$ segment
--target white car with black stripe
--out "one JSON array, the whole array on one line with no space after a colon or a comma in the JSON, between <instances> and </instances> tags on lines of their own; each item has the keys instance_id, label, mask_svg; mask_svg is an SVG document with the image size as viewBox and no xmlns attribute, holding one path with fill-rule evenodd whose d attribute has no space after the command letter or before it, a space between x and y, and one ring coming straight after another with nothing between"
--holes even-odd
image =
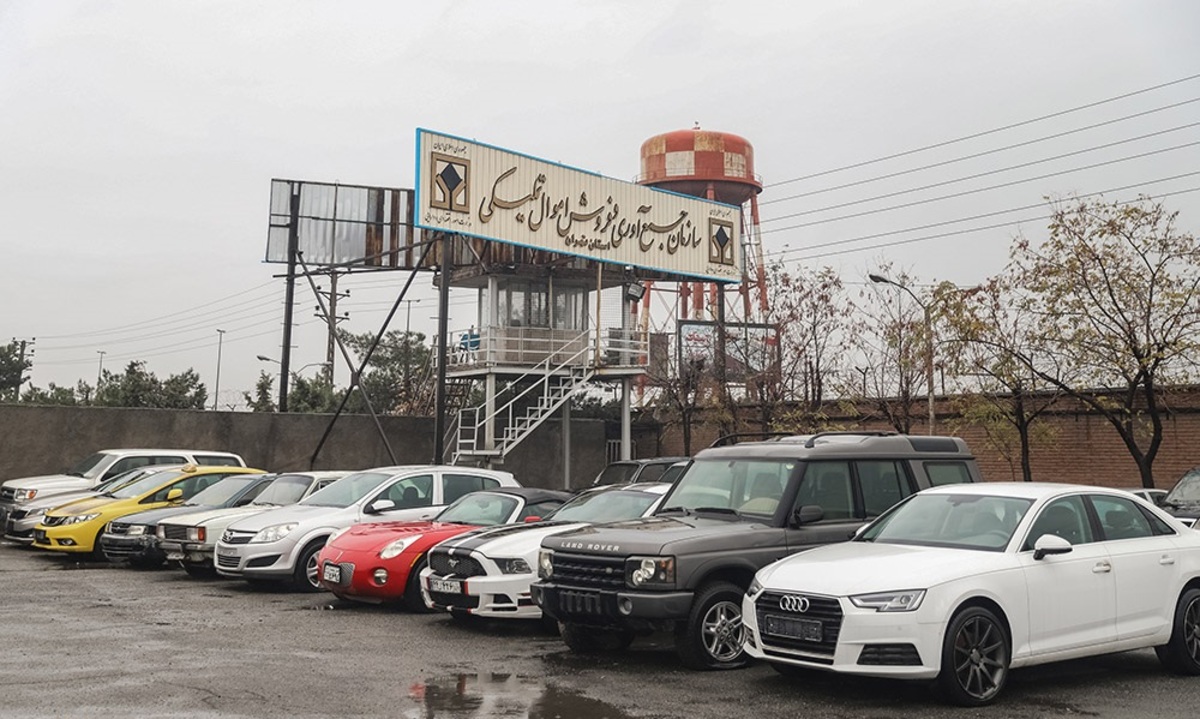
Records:
<instances>
[{"instance_id":1,"label":"white car with black stripe","mask_svg":"<svg viewBox=\"0 0 1200 719\"><path fill-rule=\"evenodd\" d=\"M535 523L484 528L457 536L436 546L429 552L428 565L421 573L421 584L428 606L460 616L475 616L495 618L539 619L543 612L530 598L530 586L536 578L536 563L542 538L596 524L640 518L651 513L671 485L664 483L638 483L634 484L598 487L581 493L550 515Z\"/></svg>"}]
</instances>

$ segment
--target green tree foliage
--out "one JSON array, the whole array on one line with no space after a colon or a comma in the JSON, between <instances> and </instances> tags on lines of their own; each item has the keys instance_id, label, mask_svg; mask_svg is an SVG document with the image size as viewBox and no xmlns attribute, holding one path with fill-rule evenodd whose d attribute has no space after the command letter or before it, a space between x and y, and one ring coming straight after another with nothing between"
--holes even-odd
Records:
<instances>
[{"instance_id":1,"label":"green tree foliage","mask_svg":"<svg viewBox=\"0 0 1200 719\"><path fill-rule=\"evenodd\" d=\"M1145 197L1134 203L1076 201L1054 205L1048 238L1039 244L1021 237L1012 250L1012 273L1023 292L1024 309L1035 319L1036 344L1017 356L1035 375L1104 417L1114 427L1139 469L1143 487L1154 487L1153 464L1163 438L1164 415L1169 409L1168 387L1194 381L1200 340L1200 243L1176 227L1177 215Z\"/></svg>"},{"instance_id":2,"label":"green tree foliage","mask_svg":"<svg viewBox=\"0 0 1200 719\"><path fill-rule=\"evenodd\" d=\"M265 371L261 371L256 383L254 393L243 392L243 399L251 411L258 412L273 412L277 409L274 399L274 377Z\"/></svg>"},{"instance_id":3,"label":"green tree foliage","mask_svg":"<svg viewBox=\"0 0 1200 719\"><path fill-rule=\"evenodd\" d=\"M393 330L385 333L373 352L360 380L376 412L383 414L422 414L422 409L428 404L425 400L433 393L431 374L433 352L422 333ZM338 334L359 359L364 356L374 342L374 333L355 334L343 331ZM353 412L367 412L366 403L358 392L347 402L347 410Z\"/></svg>"},{"instance_id":4,"label":"green tree foliage","mask_svg":"<svg viewBox=\"0 0 1200 719\"><path fill-rule=\"evenodd\" d=\"M78 401L76 391L69 387L61 387L49 382L47 390L32 386L25 390L21 397L23 403L46 405L68 406L86 403ZM78 397L90 397L91 388L81 383L81 387L86 391Z\"/></svg>"},{"instance_id":5,"label":"green tree foliage","mask_svg":"<svg viewBox=\"0 0 1200 719\"><path fill-rule=\"evenodd\" d=\"M31 360L22 356L21 344L15 340L7 344L0 346L0 401L13 401L17 399L21 385L30 378L26 373L32 366Z\"/></svg>"},{"instance_id":6,"label":"green tree foliage","mask_svg":"<svg viewBox=\"0 0 1200 719\"><path fill-rule=\"evenodd\" d=\"M162 381L152 372L148 371L143 361L131 361L120 374L105 371L91 403L95 406L188 409L204 409L207 401L207 392L197 373L191 369Z\"/></svg>"}]
</instances>

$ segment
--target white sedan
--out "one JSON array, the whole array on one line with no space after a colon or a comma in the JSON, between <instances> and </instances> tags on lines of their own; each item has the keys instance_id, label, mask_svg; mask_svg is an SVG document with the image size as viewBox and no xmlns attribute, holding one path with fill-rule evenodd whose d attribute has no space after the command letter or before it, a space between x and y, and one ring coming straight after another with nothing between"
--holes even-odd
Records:
<instances>
[{"instance_id":1,"label":"white sedan","mask_svg":"<svg viewBox=\"0 0 1200 719\"><path fill-rule=\"evenodd\" d=\"M1166 513L1119 490L1071 485L1017 482L943 486L913 495L864 528L853 541L815 549L772 563L758 572L743 601L745 650L785 674L801 667L864 675L935 680L948 700L963 705L987 705L1002 691L1011 668L1153 646L1167 669L1187 676L1200 674L1200 533L1188 530Z\"/></svg>"}]
</instances>

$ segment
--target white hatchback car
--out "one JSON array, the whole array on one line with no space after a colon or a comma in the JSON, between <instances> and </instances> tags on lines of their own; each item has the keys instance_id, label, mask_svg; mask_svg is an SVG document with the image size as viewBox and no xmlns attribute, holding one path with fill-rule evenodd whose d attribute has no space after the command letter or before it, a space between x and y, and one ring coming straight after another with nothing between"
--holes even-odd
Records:
<instances>
[{"instance_id":1,"label":"white hatchback car","mask_svg":"<svg viewBox=\"0 0 1200 719\"><path fill-rule=\"evenodd\" d=\"M530 585L537 579L536 563L542 538L594 524L634 519L649 515L671 486L667 483L644 482L635 484L601 486L585 490L539 522L482 528L446 540L429 551L427 567L421 571L421 584L427 606L461 616L471 615L494 618L538 619L542 616L541 610L530 598Z\"/></svg>"},{"instance_id":2,"label":"white hatchback car","mask_svg":"<svg viewBox=\"0 0 1200 719\"><path fill-rule=\"evenodd\" d=\"M1186 529L1170 515L1119 490L1071 485L1017 482L943 486L912 495L860 531L853 541L814 549L771 564L760 570L742 602L743 627L714 632L714 641L741 633L747 652L786 673L801 667L863 675L936 680L948 699L964 706L992 702L1004 687L1010 668L1153 646L1164 665L1176 673L1200 675L1200 534Z\"/></svg>"},{"instance_id":3,"label":"white hatchback car","mask_svg":"<svg viewBox=\"0 0 1200 719\"><path fill-rule=\"evenodd\" d=\"M256 514L230 524L216 544L215 567L220 575L251 580L288 580L298 589L315 591L320 590L316 557L330 536L340 530L362 521L401 521L430 519L447 504L472 491L507 486L521 486L510 473L465 467L416 465L377 468L347 475L295 504Z\"/></svg>"}]
</instances>

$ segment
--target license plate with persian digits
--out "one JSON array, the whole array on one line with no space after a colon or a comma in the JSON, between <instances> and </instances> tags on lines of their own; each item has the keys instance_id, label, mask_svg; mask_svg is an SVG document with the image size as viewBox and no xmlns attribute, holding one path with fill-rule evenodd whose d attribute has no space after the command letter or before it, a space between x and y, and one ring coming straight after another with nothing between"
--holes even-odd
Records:
<instances>
[{"instance_id":1,"label":"license plate with persian digits","mask_svg":"<svg viewBox=\"0 0 1200 719\"><path fill-rule=\"evenodd\" d=\"M765 618L765 632L773 635L814 642L821 642L823 638L823 625L821 621L808 619L802 619L768 614Z\"/></svg>"},{"instance_id":2,"label":"license plate with persian digits","mask_svg":"<svg viewBox=\"0 0 1200 719\"><path fill-rule=\"evenodd\" d=\"M461 594L463 591L461 581L455 580L429 578L429 590L435 592L453 594Z\"/></svg>"},{"instance_id":3,"label":"license plate with persian digits","mask_svg":"<svg viewBox=\"0 0 1200 719\"><path fill-rule=\"evenodd\" d=\"M327 582L337 584L341 584L341 568L339 565L326 563L323 567L322 574L322 579Z\"/></svg>"}]
</instances>

